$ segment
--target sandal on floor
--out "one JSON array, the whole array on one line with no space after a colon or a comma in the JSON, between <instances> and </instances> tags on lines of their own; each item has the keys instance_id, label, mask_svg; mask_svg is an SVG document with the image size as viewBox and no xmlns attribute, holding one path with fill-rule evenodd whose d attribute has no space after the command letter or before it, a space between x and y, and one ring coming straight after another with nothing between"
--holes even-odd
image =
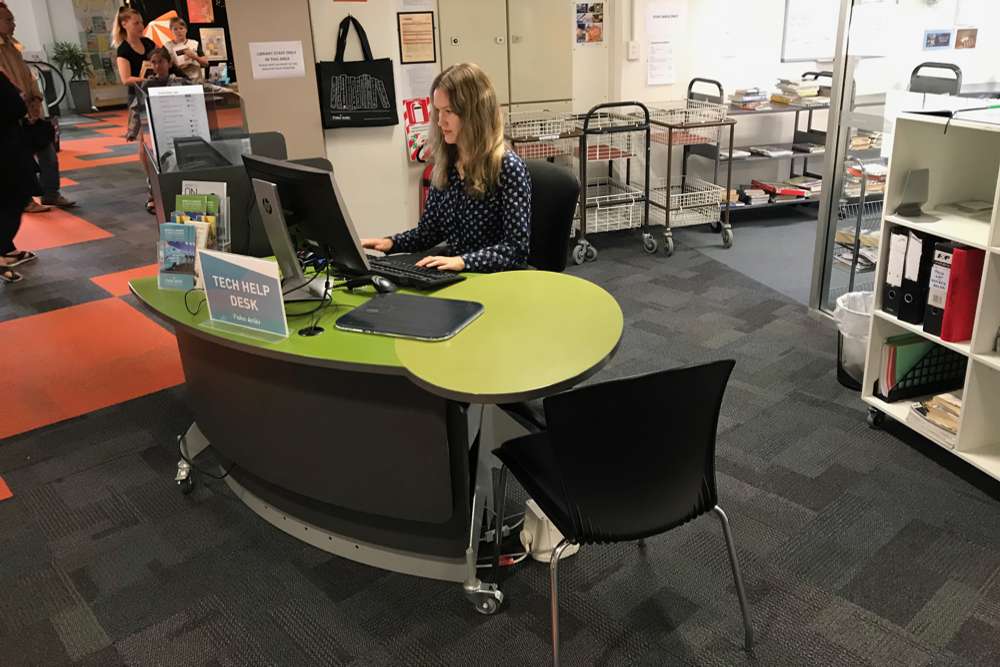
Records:
<instances>
[{"instance_id":1,"label":"sandal on floor","mask_svg":"<svg viewBox=\"0 0 1000 667\"><path fill-rule=\"evenodd\" d=\"M23 280L23 276L17 272L5 265L0 265L0 282L8 284L14 284Z\"/></svg>"},{"instance_id":2,"label":"sandal on floor","mask_svg":"<svg viewBox=\"0 0 1000 667\"><path fill-rule=\"evenodd\" d=\"M12 268L35 260L38 258L37 254L31 251L22 250L7 254L2 257L13 261L7 264L2 265L3 267Z\"/></svg>"}]
</instances>

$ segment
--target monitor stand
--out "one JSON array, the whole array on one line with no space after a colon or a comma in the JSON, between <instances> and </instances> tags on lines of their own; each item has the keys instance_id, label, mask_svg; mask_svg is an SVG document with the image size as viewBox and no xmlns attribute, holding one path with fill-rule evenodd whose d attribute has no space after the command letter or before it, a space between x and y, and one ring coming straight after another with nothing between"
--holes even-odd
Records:
<instances>
[{"instance_id":1,"label":"monitor stand","mask_svg":"<svg viewBox=\"0 0 1000 667\"><path fill-rule=\"evenodd\" d=\"M294 288L290 291L285 293L296 281L286 280L282 282L283 299L284 303L318 302L324 300L324 282L318 278ZM327 299L331 296L327 294Z\"/></svg>"}]
</instances>

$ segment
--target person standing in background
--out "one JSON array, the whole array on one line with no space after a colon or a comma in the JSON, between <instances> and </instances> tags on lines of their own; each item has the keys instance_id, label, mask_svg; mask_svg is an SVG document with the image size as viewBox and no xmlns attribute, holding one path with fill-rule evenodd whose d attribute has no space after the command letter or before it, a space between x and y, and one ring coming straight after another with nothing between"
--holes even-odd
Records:
<instances>
[{"instance_id":1,"label":"person standing in background","mask_svg":"<svg viewBox=\"0 0 1000 667\"><path fill-rule=\"evenodd\" d=\"M202 52L198 41L187 38L187 24L181 17L175 17L170 20L169 26L175 38L167 42L163 45L170 53L177 68L191 81L197 83L204 79L204 67L208 66L209 60Z\"/></svg>"},{"instance_id":2,"label":"person standing in background","mask_svg":"<svg viewBox=\"0 0 1000 667\"><path fill-rule=\"evenodd\" d=\"M18 251L13 243L19 229L25 204L39 190L36 178L37 165L32 156L22 122L28 114L28 108L24 100L24 94L0 71L0 153L3 157L0 161L0 284L6 285L20 282L24 277L13 268L38 258L32 251Z\"/></svg>"},{"instance_id":3,"label":"person standing in background","mask_svg":"<svg viewBox=\"0 0 1000 667\"><path fill-rule=\"evenodd\" d=\"M45 116L47 111L43 96L21 53L19 42L13 37L16 24L13 14L6 4L0 2L0 70L20 91L27 107L27 130L30 137L31 147L39 166L42 203L38 204L33 198L29 198L25 211L31 213L45 212L52 206L67 208L76 206L75 202L67 199L60 192L60 170L54 142L54 129L51 123Z\"/></svg>"}]
</instances>

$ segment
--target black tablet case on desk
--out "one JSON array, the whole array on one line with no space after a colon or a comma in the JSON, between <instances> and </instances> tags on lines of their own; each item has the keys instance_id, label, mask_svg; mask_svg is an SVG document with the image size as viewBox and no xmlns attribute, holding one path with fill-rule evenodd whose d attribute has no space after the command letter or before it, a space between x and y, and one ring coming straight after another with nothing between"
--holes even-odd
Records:
<instances>
[{"instance_id":1,"label":"black tablet case on desk","mask_svg":"<svg viewBox=\"0 0 1000 667\"><path fill-rule=\"evenodd\" d=\"M336 326L341 330L431 341L438 341L451 338L482 314L484 307L478 302L395 293L378 295L337 319Z\"/></svg>"},{"instance_id":2,"label":"black tablet case on desk","mask_svg":"<svg viewBox=\"0 0 1000 667\"><path fill-rule=\"evenodd\" d=\"M913 262L918 263L918 271L915 281L905 269L898 309L898 319L915 324L923 324L926 307L930 274L933 263L935 244L937 238L921 232L910 231L905 266L909 266ZM920 258L911 258L911 253L917 253L917 247L913 240L915 238L920 240Z\"/></svg>"}]
</instances>

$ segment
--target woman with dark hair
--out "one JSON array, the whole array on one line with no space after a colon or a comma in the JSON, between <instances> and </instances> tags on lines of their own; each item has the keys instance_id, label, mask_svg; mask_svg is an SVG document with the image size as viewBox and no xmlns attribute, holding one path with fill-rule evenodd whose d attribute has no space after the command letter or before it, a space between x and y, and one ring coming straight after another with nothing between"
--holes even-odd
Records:
<instances>
[{"instance_id":1,"label":"woman with dark hair","mask_svg":"<svg viewBox=\"0 0 1000 667\"><path fill-rule=\"evenodd\" d=\"M22 214L26 204L39 191L36 174L38 168L31 151L22 123L28 113L22 92L0 71L0 152L4 157L0 162L0 284L10 284L19 282L23 279L14 267L37 258L31 251L18 251L13 242L20 227Z\"/></svg>"},{"instance_id":2,"label":"woman with dark hair","mask_svg":"<svg viewBox=\"0 0 1000 667\"><path fill-rule=\"evenodd\" d=\"M423 214L416 228L391 237L362 239L363 247L384 252L414 252L428 249L445 242L450 254L421 258L416 265L454 271L496 272L523 266L527 260L530 233L531 183L526 167L519 157L504 145L503 120L493 86L485 72L475 64L456 64L442 71L432 83L431 142L434 166L431 187Z\"/></svg>"}]
</instances>

